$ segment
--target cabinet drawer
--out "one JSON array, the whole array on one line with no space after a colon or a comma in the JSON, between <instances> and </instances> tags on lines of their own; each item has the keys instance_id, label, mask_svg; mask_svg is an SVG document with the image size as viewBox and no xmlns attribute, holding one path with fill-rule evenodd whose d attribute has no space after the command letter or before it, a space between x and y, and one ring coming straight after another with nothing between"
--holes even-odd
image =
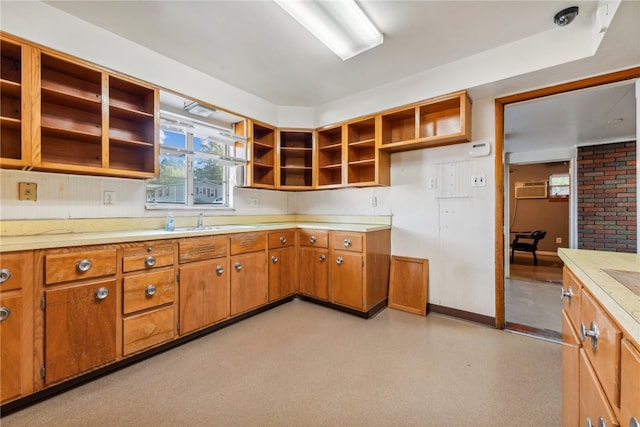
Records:
<instances>
[{"instance_id":1,"label":"cabinet drawer","mask_svg":"<svg viewBox=\"0 0 640 427\"><path fill-rule=\"evenodd\" d=\"M587 336L583 339L581 331L582 347L592 365L604 391L612 405L619 406L620 376L620 350L622 334L612 321L587 292L582 292L581 301L581 322L579 332L583 326L587 332L597 329L597 340Z\"/></svg>"},{"instance_id":2,"label":"cabinet drawer","mask_svg":"<svg viewBox=\"0 0 640 427\"><path fill-rule=\"evenodd\" d=\"M291 230L283 230L285 231L272 232L268 234L268 245L269 249L273 249L281 247L289 247L295 245L295 231Z\"/></svg>"},{"instance_id":3,"label":"cabinet drawer","mask_svg":"<svg viewBox=\"0 0 640 427\"><path fill-rule=\"evenodd\" d=\"M150 308L168 303L173 302L174 298L174 277L173 270L150 272L129 276L124 278L123 287L123 314L126 314L141 310Z\"/></svg>"},{"instance_id":4,"label":"cabinet drawer","mask_svg":"<svg viewBox=\"0 0 640 427\"><path fill-rule=\"evenodd\" d=\"M179 242L179 262L182 263L201 260L223 257L227 256L228 244L228 237L204 237L202 238L184 239Z\"/></svg>"},{"instance_id":5,"label":"cabinet drawer","mask_svg":"<svg viewBox=\"0 0 640 427\"><path fill-rule=\"evenodd\" d=\"M623 340L621 351L621 382L620 405L620 420L622 425L626 426L634 416L640 424L640 353L628 340Z\"/></svg>"},{"instance_id":6,"label":"cabinet drawer","mask_svg":"<svg viewBox=\"0 0 640 427\"><path fill-rule=\"evenodd\" d=\"M117 262L115 249L104 249L102 250L86 251L73 253L55 254L47 254L45 257L45 278L46 284L52 284L75 280L111 275L116 274L116 269Z\"/></svg>"},{"instance_id":7,"label":"cabinet drawer","mask_svg":"<svg viewBox=\"0 0 640 427\"><path fill-rule=\"evenodd\" d=\"M579 370L580 340L570 320L566 310L562 310L562 351L561 349L562 360L562 426L567 427L579 426L579 395L580 391L579 382Z\"/></svg>"},{"instance_id":8,"label":"cabinet drawer","mask_svg":"<svg viewBox=\"0 0 640 427\"><path fill-rule=\"evenodd\" d=\"M619 425L605 394L600 386L598 379L588 359L585 354L584 350L580 350L579 382L580 384L580 408L579 425L584 426L589 425L587 419L591 421L591 425L595 427L600 425L598 421L601 416L607 427L618 427Z\"/></svg>"},{"instance_id":9,"label":"cabinet drawer","mask_svg":"<svg viewBox=\"0 0 640 427\"><path fill-rule=\"evenodd\" d=\"M160 243L153 242L142 244L132 248L125 248L123 256L123 272L127 272L148 269L156 267L168 266L173 264L173 258L174 252L172 243Z\"/></svg>"},{"instance_id":10,"label":"cabinet drawer","mask_svg":"<svg viewBox=\"0 0 640 427\"><path fill-rule=\"evenodd\" d=\"M0 254L0 291L3 291L21 288L25 283L31 283L33 272L33 252L21 252L17 253Z\"/></svg>"},{"instance_id":11,"label":"cabinet drawer","mask_svg":"<svg viewBox=\"0 0 640 427\"><path fill-rule=\"evenodd\" d=\"M231 254L232 255L262 251L266 249L266 235L263 233L246 233L230 237Z\"/></svg>"},{"instance_id":12,"label":"cabinet drawer","mask_svg":"<svg viewBox=\"0 0 640 427\"><path fill-rule=\"evenodd\" d=\"M160 309L126 318L123 321L123 355L128 355L170 340L174 337L174 310L173 306L168 306Z\"/></svg>"},{"instance_id":13,"label":"cabinet drawer","mask_svg":"<svg viewBox=\"0 0 640 427\"><path fill-rule=\"evenodd\" d=\"M345 250L357 252L362 252L363 244L363 238L362 234L356 233L332 232L332 248L336 250Z\"/></svg>"},{"instance_id":14,"label":"cabinet drawer","mask_svg":"<svg viewBox=\"0 0 640 427\"><path fill-rule=\"evenodd\" d=\"M580 311L582 287L580 283L571 271L567 267L563 267L563 283L562 287L563 297L563 307L567 312L575 330L579 332L580 328Z\"/></svg>"},{"instance_id":15,"label":"cabinet drawer","mask_svg":"<svg viewBox=\"0 0 640 427\"><path fill-rule=\"evenodd\" d=\"M328 232L325 230L308 230L304 229L299 231L300 241L300 245L305 246L309 246L323 248L328 248Z\"/></svg>"}]
</instances>

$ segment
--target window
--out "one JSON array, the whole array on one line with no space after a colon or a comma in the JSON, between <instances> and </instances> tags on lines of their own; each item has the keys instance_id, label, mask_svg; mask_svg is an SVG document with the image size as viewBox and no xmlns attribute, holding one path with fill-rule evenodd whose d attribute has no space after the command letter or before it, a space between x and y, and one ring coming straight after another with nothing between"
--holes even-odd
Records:
<instances>
[{"instance_id":1,"label":"window","mask_svg":"<svg viewBox=\"0 0 640 427\"><path fill-rule=\"evenodd\" d=\"M568 199L570 192L570 174L554 174L550 175L549 182L549 192L550 190L549 198L564 199Z\"/></svg>"},{"instance_id":2,"label":"window","mask_svg":"<svg viewBox=\"0 0 640 427\"><path fill-rule=\"evenodd\" d=\"M205 207L230 207L232 200L231 188L235 185L244 185L244 169L246 161L245 136L235 135L233 131L241 122L244 126L244 119L225 113L220 114L232 120L226 127L196 118L186 112L179 114L172 111L160 111L160 136L159 177L147 180L146 189L147 208L157 208L180 207L201 209Z\"/></svg>"}]
</instances>

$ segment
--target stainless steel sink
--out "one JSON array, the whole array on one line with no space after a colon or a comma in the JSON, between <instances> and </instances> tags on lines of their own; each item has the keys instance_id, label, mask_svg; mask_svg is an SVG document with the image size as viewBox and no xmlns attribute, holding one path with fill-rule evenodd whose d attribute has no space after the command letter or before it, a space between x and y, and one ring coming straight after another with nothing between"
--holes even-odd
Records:
<instances>
[{"instance_id":1,"label":"stainless steel sink","mask_svg":"<svg viewBox=\"0 0 640 427\"><path fill-rule=\"evenodd\" d=\"M254 225L217 225L215 226L193 227L183 227L175 228L174 232L192 232L201 231L220 230L224 230L243 229L258 228Z\"/></svg>"}]
</instances>

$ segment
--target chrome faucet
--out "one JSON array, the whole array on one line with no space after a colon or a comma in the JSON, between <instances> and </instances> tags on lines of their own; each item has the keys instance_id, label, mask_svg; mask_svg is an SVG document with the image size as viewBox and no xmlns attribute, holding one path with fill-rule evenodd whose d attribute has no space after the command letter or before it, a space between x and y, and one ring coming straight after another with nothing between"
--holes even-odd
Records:
<instances>
[{"instance_id":1,"label":"chrome faucet","mask_svg":"<svg viewBox=\"0 0 640 427\"><path fill-rule=\"evenodd\" d=\"M202 212L198 214L197 227L198 229L202 229L203 227L203 221L204 213Z\"/></svg>"}]
</instances>

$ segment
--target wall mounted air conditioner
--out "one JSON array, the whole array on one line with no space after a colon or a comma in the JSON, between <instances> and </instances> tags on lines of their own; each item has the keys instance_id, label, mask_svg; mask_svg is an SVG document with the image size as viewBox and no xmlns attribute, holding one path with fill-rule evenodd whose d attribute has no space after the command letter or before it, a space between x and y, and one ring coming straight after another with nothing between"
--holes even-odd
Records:
<instances>
[{"instance_id":1,"label":"wall mounted air conditioner","mask_svg":"<svg viewBox=\"0 0 640 427\"><path fill-rule=\"evenodd\" d=\"M517 182L515 185L515 199L526 199L547 198L547 190L548 188L547 181L532 181L528 182Z\"/></svg>"}]
</instances>

